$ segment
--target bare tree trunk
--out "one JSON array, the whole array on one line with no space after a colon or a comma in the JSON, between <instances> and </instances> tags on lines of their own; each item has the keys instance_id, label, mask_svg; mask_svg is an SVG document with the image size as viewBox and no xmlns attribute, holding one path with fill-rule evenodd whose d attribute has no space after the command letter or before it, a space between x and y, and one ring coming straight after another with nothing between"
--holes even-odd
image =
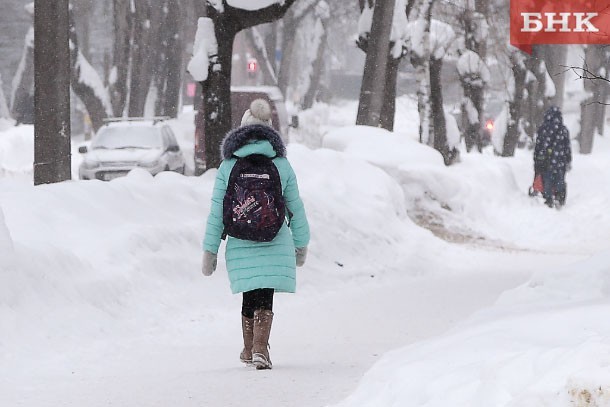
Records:
<instances>
[{"instance_id":1,"label":"bare tree trunk","mask_svg":"<svg viewBox=\"0 0 610 407\"><path fill-rule=\"evenodd\" d=\"M34 52L35 122L34 133L35 137L34 156L34 185L59 182L71 179L70 130L70 68L69 31L68 0L57 0L53 1L35 0L35 40Z\"/></svg>"},{"instance_id":2,"label":"bare tree trunk","mask_svg":"<svg viewBox=\"0 0 610 407\"><path fill-rule=\"evenodd\" d=\"M133 27L133 19L130 8L131 1L113 0L114 20L115 33L114 38L113 64L108 79L114 116L121 117L124 113L128 95L128 78L130 74L131 58L131 43Z\"/></svg>"},{"instance_id":3,"label":"bare tree trunk","mask_svg":"<svg viewBox=\"0 0 610 407\"><path fill-rule=\"evenodd\" d=\"M534 76L536 80L530 80L526 82L528 94L528 108L523 112L524 116L524 128L530 138L533 140L538 126L542 121L544 113L551 103L551 99L555 94L551 94L547 88L547 80L549 76L543 57L544 53L544 47L538 46L534 46L532 56L526 59L525 63L529 70Z\"/></svg>"},{"instance_id":4,"label":"bare tree trunk","mask_svg":"<svg viewBox=\"0 0 610 407\"><path fill-rule=\"evenodd\" d=\"M376 0L373 15L370 34L368 40L367 51L360 95L357 119L355 124L380 127L381 110L383 106L383 99L385 91L387 64L389 50L391 29L395 5L394 0Z\"/></svg>"},{"instance_id":5,"label":"bare tree trunk","mask_svg":"<svg viewBox=\"0 0 610 407\"><path fill-rule=\"evenodd\" d=\"M595 132L595 123L594 118L596 109L591 103L591 98L588 98L581 102L581 109L580 132L578 138L580 148L579 151L582 154L590 154L592 151Z\"/></svg>"},{"instance_id":6,"label":"bare tree trunk","mask_svg":"<svg viewBox=\"0 0 610 407\"><path fill-rule=\"evenodd\" d=\"M464 132L464 137L467 151L470 152L475 145L480 153L483 147L482 132L482 125L484 110L485 81L481 76L480 69L477 73L468 71L464 75L460 74L460 80L463 88L464 98L461 108L462 131ZM464 58L469 57L469 63L476 57L467 55L474 53L479 60L481 65L484 64L484 56L486 52L486 38L482 36L484 31L484 25L486 25L487 2L479 0L475 4L475 10L467 9L461 16L461 21L464 28L464 41L465 53Z\"/></svg>"},{"instance_id":7,"label":"bare tree trunk","mask_svg":"<svg viewBox=\"0 0 610 407\"><path fill-rule=\"evenodd\" d=\"M316 100L319 93L322 75L324 69L325 61L324 55L326 50L326 31L321 40L323 42L318 49L317 56L313 63L312 72L309 85L303 97L302 109L307 109L311 108Z\"/></svg>"},{"instance_id":8,"label":"bare tree trunk","mask_svg":"<svg viewBox=\"0 0 610 407\"><path fill-rule=\"evenodd\" d=\"M307 109L312 107L319 93L320 89L321 81L326 61L325 55L327 48L327 36L328 34L327 23L330 16L328 9L320 12L315 13L314 18L317 20L314 27L315 30L319 30L321 34L316 43L317 47L316 57L314 61L312 61L308 86L304 92L302 108Z\"/></svg>"},{"instance_id":9,"label":"bare tree trunk","mask_svg":"<svg viewBox=\"0 0 610 407\"><path fill-rule=\"evenodd\" d=\"M578 135L578 139L580 147L580 153L585 154L591 154L593 147L594 138L597 129L598 133L603 135L603 124L600 126L600 122L604 121L605 107L601 108L600 103L605 103L607 82L603 80L585 80L584 87L588 95L586 99L581 102L581 116L580 123L581 127ZM604 46L588 45L585 49L585 59L584 64L587 70L596 75L607 78L607 65L605 65L607 58ZM602 127L600 132L599 127Z\"/></svg>"},{"instance_id":10,"label":"bare tree trunk","mask_svg":"<svg viewBox=\"0 0 610 407\"><path fill-rule=\"evenodd\" d=\"M184 30L180 24L184 19L184 15L182 6L180 0L164 0L161 17L160 30L160 42L161 46L157 54L158 61L154 81L158 96L155 107L155 115L162 116L177 117L179 111L182 79L184 68L183 54L184 44L183 34Z\"/></svg>"},{"instance_id":11,"label":"bare tree trunk","mask_svg":"<svg viewBox=\"0 0 610 407\"><path fill-rule=\"evenodd\" d=\"M420 6L419 13L419 18L423 23L422 47L424 55L411 54L411 62L415 69L415 75L419 85L417 93L418 99L418 110L420 118L419 135L420 142L433 146L434 144L434 122L429 120L431 116L430 105L430 40L431 12L434 0L423 0Z\"/></svg>"},{"instance_id":12,"label":"bare tree trunk","mask_svg":"<svg viewBox=\"0 0 610 407\"><path fill-rule=\"evenodd\" d=\"M3 84L2 79L0 74L0 118L3 119L8 119L11 117L6 98L3 89Z\"/></svg>"},{"instance_id":13,"label":"bare tree trunk","mask_svg":"<svg viewBox=\"0 0 610 407\"><path fill-rule=\"evenodd\" d=\"M477 23L477 27L481 29L480 24L487 24L487 19L490 15L490 0L475 0L475 11L478 15L475 17L478 19ZM476 38L476 41L474 45L471 49L479 55L482 60L485 60L487 53L487 38Z\"/></svg>"},{"instance_id":14,"label":"bare tree trunk","mask_svg":"<svg viewBox=\"0 0 610 407\"><path fill-rule=\"evenodd\" d=\"M291 60L295 42L296 30L298 25L297 21L293 18L292 13L287 13L287 15L283 22L282 40L282 44L281 48L282 52L282 58L278 73L278 85L282 93L286 97L286 95L290 79L290 72Z\"/></svg>"},{"instance_id":15,"label":"bare tree trunk","mask_svg":"<svg viewBox=\"0 0 610 407\"><path fill-rule=\"evenodd\" d=\"M565 88L565 68L567 57L567 46L561 45L545 45L541 47L541 55L544 61L549 74L554 84L556 90L555 95L550 99L550 104L562 108Z\"/></svg>"},{"instance_id":16,"label":"bare tree trunk","mask_svg":"<svg viewBox=\"0 0 610 407\"><path fill-rule=\"evenodd\" d=\"M26 36L23 53L15 76L13 79L13 89L10 104L11 114L17 123L34 124L34 84L33 80L34 74L34 29L32 25Z\"/></svg>"},{"instance_id":17,"label":"bare tree trunk","mask_svg":"<svg viewBox=\"0 0 610 407\"><path fill-rule=\"evenodd\" d=\"M304 16L312 11L319 0L301 0L288 10L280 23L281 27L280 37L281 61L277 70L277 83L283 95L286 97L291 79L293 56L298 27Z\"/></svg>"},{"instance_id":18,"label":"bare tree trunk","mask_svg":"<svg viewBox=\"0 0 610 407\"><path fill-rule=\"evenodd\" d=\"M394 122L396 110L396 91L398 68L402 58L395 58L390 54L388 56L386 82L384 90L384 104L381 111L380 126L381 127L389 131L394 131Z\"/></svg>"},{"instance_id":19,"label":"bare tree trunk","mask_svg":"<svg viewBox=\"0 0 610 407\"><path fill-rule=\"evenodd\" d=\"M95 131L101 126L103 118L107 117L109 110L108 95L98 93L103 88L103 84L80 50L80 44L77 40L77 32L72 12L69 12L69 20L70 30L69 34L70 48L70 62L72 90L83 102L90 115ZM34 46L32 32L26 39L26 47L15 82L18 84L13 95L13 114L18 123L34 123L34 88L32 79L34 75Z\"/></svg>"},{"instance_id":20,"label":"bare tree trunk","mask_svg":"<svg viewBox=\"0 0 610 407\"><path fill-rule=\"evenodd\" d=\"M478 72L477 74L469 73L464 75L460 75L460 81L462 85L464 95L461 107L462 130L464 133L465 144L468 152L475 146L480 153L482 150L482 125L483 115L484 93L485 83Z\"/></svg>"},{"instance_id":21,"label":"bare tree trunk","mask_svg":"<svg viewBox=\"0 0 610 407\"><path fill-rule=\"evenodd\" d=\"M431 112L430 122L434 122L434 148L442 154L446 166L453 163L454 156L450 150L447 143L447 133L446 122L444 112L441 77L441 73L443 61L442 59L430 58L430 114Z\"/></svg>"},{"instance_id":22,"label":"bare tree trunk","mask_svg":"<svg viewBox=\"0 0 610 407\"><path fill-rule=\"evenodd\" d=\"M599 85L599 103L596 103L596 131L600 136L604 136L604 131L606 120L606 113L608 97L609 89L609 84L603 81ZM606 64L606 66L610 66L608 64L609 60Z\"/></svg>"},{"instance_id":23,"label":"bare tree trunk","mask_svg":"<svg viewBox=\"0 0 610 407\"><path fill-rule=\"evenodd\" d=\"M520 136L520 125L522 121L522 114L524 106L524 100L526 85L525 83L528 70L523 61L523 58L519 51L514 51L510 57L514 82L514 93L510 95L508 116L507 121L507 132L504 138L502 150L499 154L504 157L509 157L513 156Z\"/></svg>"},{"instance_id":24,"label":"bare tree trunk","mask_svg":"<svg viewBox=\"0 0 610 407\"><path fill-rule=\"evenodd\" d=\"M231 95L230 91L232 62L232 45L238 30L236 24L228 19L224 13L219 13L214 9L208 7L208 15L214 22L214 28L218 46L218 69L210 69L207 80L202 83L203 102L201 106L201 113L205 120L205 142L206 168L218 168L222 159L218 150L225 135L231 128Z\"/></svg>"},{"instance_id":25,"label":"bare tree trunk","mask_svg":"<svg viewBox=\"0 0 610 407\"><path fill-rule=\"evenodd\" d=\"M79 38L80 51L87 60L90 60L90 18L93 4L91 0L72 0L71 3L74 23L73 26L76 31L75 35Z\"/></svg>"},{"instance_id":26,"label":"bare tree trunk","mask_svg":"<svg viewBox=\"0 0 610 407\"><path fill-rule=\"evenodd\" d=\"M135 117L144 116L144 112L147 98L153 76L153 68L155 68L156 52L156 48L159 42L159 27L160 15L162 11L158 6L154 6L149 2L152 0L135 0L136 10L134 16L135 21L133 38L134 44L132 51L132 59L128 109L130 117Z\"/></svg>"},{"instance_id":27,"label":"bare tree trunk","mask_svg":"<svg viewBox=\"0 0 610 407\"><path fill-rule=\"evenodd\" d=\"M195 8L196 4L188 4L184 6L182 0L140 0L124 1L114 0L115 43L113 67L110 71L109 85L114 115L119 116L127 115L133 117L142 116L154 110L154 114L166 115L176 117L179 109L184 63L184 22L185 18L184 7Z\"/></svg>"}]
</instances>

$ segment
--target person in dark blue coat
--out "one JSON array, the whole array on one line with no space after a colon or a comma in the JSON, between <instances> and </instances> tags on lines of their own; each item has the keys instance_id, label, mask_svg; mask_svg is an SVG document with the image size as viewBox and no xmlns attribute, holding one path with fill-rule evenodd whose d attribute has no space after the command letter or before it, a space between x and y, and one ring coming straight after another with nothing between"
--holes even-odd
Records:
<instances>
[{"instance_id":1,"label":"person in dark blue coat","mask_svg":"<svg viewBox=\"0 0 610 407\"><path fill-rule=\"evenodd\" d=\"M537 131L534 155L534 161L535 173L542 173L544 189L543 194L547 206L552 207L555 205L563 206L565 204L567 189L565 179L565 173L570 167L572 159L569 132L564 124L560 109L556 106L552 106L545 113L543 122Z\"/></svg>"}]
</instances>

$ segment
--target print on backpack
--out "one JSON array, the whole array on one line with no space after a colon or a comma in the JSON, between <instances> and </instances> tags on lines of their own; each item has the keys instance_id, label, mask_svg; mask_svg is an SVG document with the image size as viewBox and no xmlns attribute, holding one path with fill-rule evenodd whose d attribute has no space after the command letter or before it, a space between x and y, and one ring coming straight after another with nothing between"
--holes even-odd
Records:
<instances>
[{"instance_id":1,"label":"print on backpack","mask_svg":"<svg viewBox=\"0 0 610 407\"><path fill-rule=\"evenodd\" d=\"M286 213L285 204L281 189L281 182L278 170L270 158L259 154L254 154L238 159L230 174L226 194L223 201L223 215L224 231L223 236L229 235L238 239L262 242L270 242L275 238L285 220Z\"/></svg>"}]
</instances>

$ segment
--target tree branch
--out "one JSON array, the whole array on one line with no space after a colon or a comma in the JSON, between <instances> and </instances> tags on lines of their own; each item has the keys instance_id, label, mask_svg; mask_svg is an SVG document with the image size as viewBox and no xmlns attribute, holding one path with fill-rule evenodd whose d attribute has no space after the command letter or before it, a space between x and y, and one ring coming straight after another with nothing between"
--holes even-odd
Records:
<instances>
[{"instance_id":1,"label":"tree branch","mask_svg":"<svg viewBox=\"0 0 610 407\"><path fill-rule=\"evenodd\" d=\"M593 81L594 80L601 80L606 82L610 82L610 79L596 74L590 71L587 66L583 67L568 66L560 65L567 70L570 70L575 73L578 77L578 79L589 80Z\"/></svg>"},{"instance_id":2,"label":"tree branch","mask_svg":"<svg viewBox=\"0 0 610 407\"><path fill-rule=\"evenodd\" d=\"M563 68L566 68L566 71L570 70L576 74L579 80L580 79L592 81L596 81L599 80L610 83L610 79L599 75L594 73L589 70L586 63L584 67L566 66L562 65ZM610 103L598 101L594 101L584 104L587 106L594 104L598 104L606 106L610 105Z\"/></svg>"},{"instance_id":3,"label":"tree branch","mask_svg":"<svg viewBox=\"0 0 610 407\"><path fill-rule=\"evenodd\" d=\"M300 19L309 12L317 6L320 0L301 0L296 4L294 8L291 9L292 17L294 19Z\"/></svg>"}]
</instances>

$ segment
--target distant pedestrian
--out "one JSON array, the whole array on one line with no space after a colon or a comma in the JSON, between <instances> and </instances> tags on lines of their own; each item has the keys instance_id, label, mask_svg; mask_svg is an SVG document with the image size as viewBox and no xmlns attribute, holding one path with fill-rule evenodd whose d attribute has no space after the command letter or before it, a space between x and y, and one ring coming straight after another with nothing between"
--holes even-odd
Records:
<instances>
[{"instance_id":1,"label":"distant pedestrian","mask_svg":"<svg viewBox=\"0 0 610 407\"><path fill-rule=\"evenodd\" d=\"M543 196L545 200L545 204L550 207L556 206L560 207L565 204L567 192L567 186L565 180L566 171L570 169L572 159L569 132L564 124L560 108L553 106L546 111L543 122L537 131L534 154L534 166L536 174L542 174L543 186Z\"/></svg>"},{"instance_id":2,"label":"distant pedestrian","mask_svg":"<svg viewBox=\"0 0 610 407\"><path fill-rule=\"evenodd\" d=\"M272 369L272 363L267 349L273 316L273 298L275 292L296 292L296 267L304 264L310 237L309 228L303 203L300 197L295 173L286 157L286 148L280 136L271 126L271 108L265 100L257 99L243 115L240 127L228 133L222 143L221 151L223 160L217 172L203 245L203 275L210 276L216 268L218 251L222 236L228 234L225 257L232 293L243 293L241 315L244 347L240 355L241 362L255 365L257 369ZM246 234L255 234L260 228L248 229L257 221L266 224L277 223L272 237L264 237L267 241L256 241L246 237L237 238L234 229L247 229ZM277 193L261 191L266 182L277 179ZM236 206L230 206L235 199L239 200ZM278 223L276 218L278 213L281 217ZM242 224L233 223L246 219ZM245 168L249 173L240 172ZM284 214L290 219L287 223Z\"/></svg>"}]
</instances>

